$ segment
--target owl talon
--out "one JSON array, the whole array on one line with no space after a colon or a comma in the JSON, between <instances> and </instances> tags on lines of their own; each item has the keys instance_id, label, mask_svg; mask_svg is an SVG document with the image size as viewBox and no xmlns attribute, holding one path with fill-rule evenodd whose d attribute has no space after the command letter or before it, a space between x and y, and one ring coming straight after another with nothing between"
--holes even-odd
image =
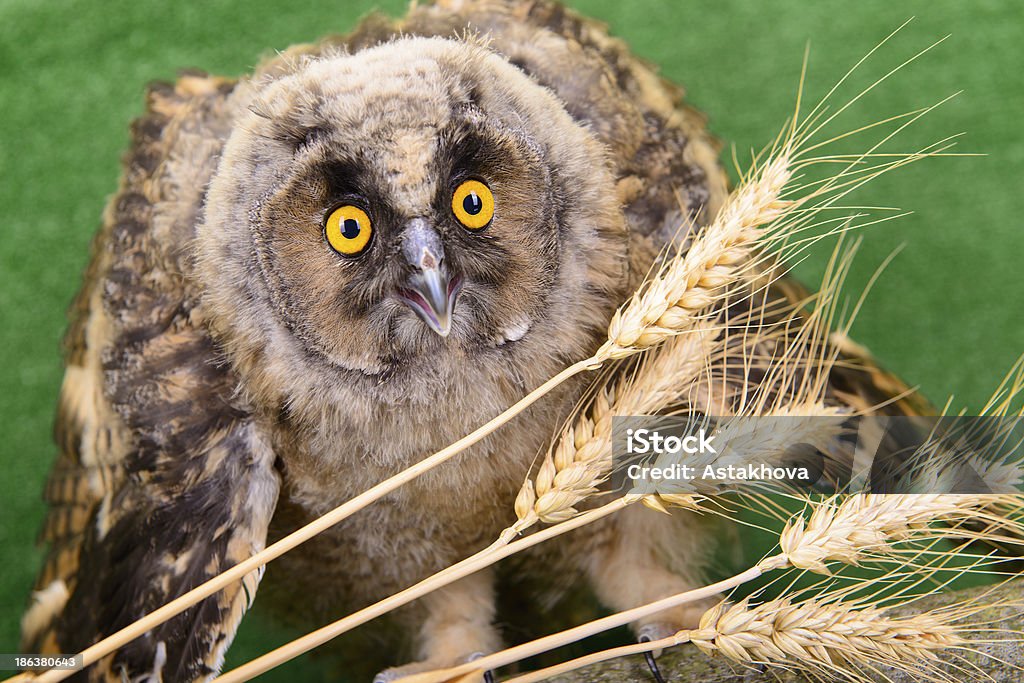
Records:
<instances>
[{"instance_id":1,"label":"owl talon","mask_svg":"<svg viewBox=\"0 0 1024 683\"><path fill-rule=\"evenodd\" d=\"M478 651L470 655L458 659L454 661L433 659L410 663L402 666L393 667L380 672L373 678L373 683L395 683L408 676L438 669L445 669L474 661L483 657L486 653ZM495 683L493 671L488 670L482 673L482 683Z\"/></svg>"},{"instance_id":2,"label":"owl talon","mask_svg":"<svg viewBox=\"0 0 1024 683\"><path fill-rule=\"evenodd\" d=\"M666 683L665 679L661 673L656 661L653 651L648 651L643 654L649 668L656 683ZM651 637L645 634L638 637L638 643L651 642Z\"/></svg>"}]
</instances>

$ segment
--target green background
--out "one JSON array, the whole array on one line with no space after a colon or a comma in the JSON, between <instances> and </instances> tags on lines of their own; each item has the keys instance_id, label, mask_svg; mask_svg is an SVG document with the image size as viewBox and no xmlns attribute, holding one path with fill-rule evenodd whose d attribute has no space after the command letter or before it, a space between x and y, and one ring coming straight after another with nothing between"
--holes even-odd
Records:
<instances>
[{"instance_id":1,"label":"green background","mask_svg":"<svg viewBox=\"0 0 1024 683\"><path fill-rule=\"evenodd\" d=\"M743 150L767 144L791 111L804 45L811 41L809 97L819 95L882 38L913 14L917 19L864 67L862 85L948 33L950 39L875 91L849 120L851 125L922 107L962 89L964 93L920 122L902 149L966 131L958 150L986 155L930 160L877 181L856 196L857 204L903 207L914 215L868 230L850 285L854 293L894 247L907 244L871 294L853 333L887 364L938 402L955 393L954 405L977 410L1024 347L1021 198L1024 146L1020 118L1024 108L1024 16L1017 2L977 1L763 2L574 0L570 5L605 21L641 55L660 65L663 74L687 87L690 101L708 114L713 133ZM376 6L393 15L403 12L404 2L387 0L277 2L267 1L101 2L1 0L0 9L0 443L0 653L17 649L17 621L42 554L32 543L44 513L39 494L52 456L50 426L62 370L57 346L64 326L63 313L75 290L106 197L115 190L129 121L141 111L143 85L153 79L171 79L179 67L193 66L228 75L244 74L267 51L348 29L363 14ZM234 661L285 637L260 622L244 630ZM318 678L316 665L305 662L272 678L298 680ZM798 270L806 281L815 282L825 258L818 251Z\"/></svg>"}]
</instances>

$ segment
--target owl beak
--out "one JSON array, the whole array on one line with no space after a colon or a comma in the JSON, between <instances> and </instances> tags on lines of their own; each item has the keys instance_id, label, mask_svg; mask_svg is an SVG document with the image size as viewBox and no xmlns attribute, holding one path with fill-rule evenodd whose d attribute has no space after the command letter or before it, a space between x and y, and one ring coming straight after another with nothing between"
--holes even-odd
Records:
<instances>
[{"instance_id":1,"label":"owl beak","mask_svg":"<svg viewBox=\"0 0 1024 683\"><path fill-rule=\"evenodd\" d=\"M452 314L456 299L461 289L461 279L449 277L440 238L430 225L422 218L412 219L407 227L403 243L403 253L413 272L407 280L407 286L397 290L398 298L411 308L433 331L446 338L450 331Z\"/></svg>"},{"instance_id":2,"label":"owl beak","mask_svg":"<svg viewBox=\"0 0 1024 683\"><path fill-rule=\"evenodd\" d=\"M450 331L452 314L456 298L461 287L458 280L451 280L443 268L427 268L413 275L408 281L409 287L400 291L399 298L412 308L431 329L443 337L447 337Z\"/></svg>"}]
</instances>

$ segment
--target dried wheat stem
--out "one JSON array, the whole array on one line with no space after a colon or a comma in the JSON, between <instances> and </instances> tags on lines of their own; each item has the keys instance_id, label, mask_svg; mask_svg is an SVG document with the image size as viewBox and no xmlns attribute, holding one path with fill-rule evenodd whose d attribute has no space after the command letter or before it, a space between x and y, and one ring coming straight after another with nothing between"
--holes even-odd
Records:
<instances>
[{"instance_id":1,"label":"dried wheat stem","mask_svg":"<svg viewBox=\"0 0 1024 683\"><path fill-rule=\"evenodd\" d=\"M835 600L810 599L798 602L784 598L750 606L748 599L730 606L723 602L704 613L698 629L676 633L676 642L691 642L708 655L719 653L735 661L749 664L772 662L805 669L848 670L849 665L868 664L888 664L903 670L909 670L913 665L937 660L937 652L967 642L958 635L958 629L942 616L930 613L897 618L888 616L884 608L855 606Z\"/></svg>"},{"instance_id":2,"label":"dried wheat stem","mask_svg":"<svg viewBox=\"0 0 1024 683\"><path fill-rule=\"evenodd\" d=\"M538 521L552 523L567 519L578 513L574 506L597 491L600 484L606 480L612 470L612 425L614 416L639 415L658 412L676 402L706 365L710 345L718 331L709 321L701 321L690 333L675 337L651 353L634 374L624 375L611 387L601 389L585 412L563 430L552 449L547 453L534 479L526 480L517 498L515 508L518 520L514 528L521 532Z\"/></svg>"},{"instance_id":3,"label":"dried wheat stem","mask_svg":"<svg viewBox=\"0 0 1024 683\"><path fill-rule=\"evenodd\" d=\"M781 199L781 195L791 177L790 156L784 151L771 159L737 190L713 221L687 251L668 261L655 276L615 313L609 325L608 339L593 356L597 362L624 357L660 343L669 337L692 328L702 312L720 298L722 288L735 280L764 236L768 225L796 206L796 202Z\"/></svg>"},{"instance_id":4,"label":"dried wheat stem","mask_svg":"<svg viewBox=\"0 0 1024 683\"><path fill-rule=\"evenodd\" d=\"M833 560L854 565L869 555L875 557L896 551L894 544L923 533L963 535L963 530L930 527L933 522L953 522L981 518L996 526L1011 525L1011 521L987 510L999 496L943 494L853 494L843 498L835 497L813 504L813 511L809 518L799 514L790 519L780 536L781 552L793 566L828 575L827 563Z\"/></svg>"},{"instance_id":5,"label":"dried wheat stem","mask_svg":"<svg viewBox=\"0 0 1024 683\"><path fill-rule=\"evenodd\" d=\"M452 683L469 674L476 675L564 645L635 621L678 605L704 600L761 576L761 569L755 566L730 578L707 586L671 596L643 606L615 614L490 655L472 661L457 667L415 674L403 679L403 683Z\"/></svg>"}]
</instances>

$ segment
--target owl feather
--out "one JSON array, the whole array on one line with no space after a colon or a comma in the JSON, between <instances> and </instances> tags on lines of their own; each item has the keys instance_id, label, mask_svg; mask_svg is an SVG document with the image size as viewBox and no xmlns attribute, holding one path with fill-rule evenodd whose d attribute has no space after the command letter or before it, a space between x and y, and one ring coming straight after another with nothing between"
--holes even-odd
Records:
<instances>
[{"instance_id":1,"label":"owl feather","mask_svg":"<svg viewBox=\"0 0 1024 683\"><path fill-rule=\"evenodd\" d=\"M74 652L127 625L262 548L279 486L272 451L236 392L237 384L196 312L197 293L182 274L189 268L184 246L200 206L201 190L212 171L209 132L231 83L190 73L173 86L158 83L149 88L147 114L136 122L120 190L108 206L82 289L72 306L65 344L66 373L60 396L55 438L62 451L44 491L50 509L41 538L51 547L36 586L40 599L25 616L23 650ZM217 670L260 578L252 574L100 662L88 675L93 680L119 680L146 672L172 680L195 680Z\"/></svg>"}]
</instances>

